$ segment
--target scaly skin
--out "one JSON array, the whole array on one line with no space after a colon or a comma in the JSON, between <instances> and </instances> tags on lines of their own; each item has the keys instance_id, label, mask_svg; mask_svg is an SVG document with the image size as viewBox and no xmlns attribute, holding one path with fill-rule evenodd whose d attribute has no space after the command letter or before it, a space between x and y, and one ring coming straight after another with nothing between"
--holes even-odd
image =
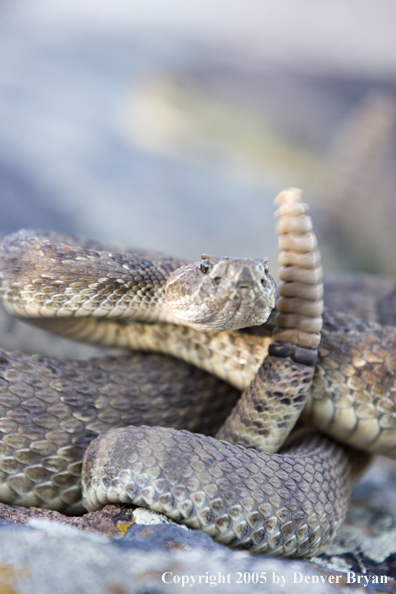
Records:
<instances>
[{"instance_id":1,"label":"scaly skin","mask_svg":"<svg viewBox=\"0 0 396 594\"><path fill-rule=\"evenodd\" d=\"M321 326L322 298L320 259L310 222L296 192L292 190L280 196L281 270L281 294L272 342L266 340L269 353L256 375L249 359L241 355L248 345L258 344L256 352L263 348L263 338L253 336L227 339L222 332L224 343L230 351L236 345L240 368L250 368L250 377L256 376L218 434L235 443L231 444L184 432L180 435L168 430L141 428L115 429L90 445L85 460L84 483L86 506L96 508L110 501L125 501L154 507L195 527L200 527L223 542L258 552L299 556L312 556L325 549L332 540L344 516L351 484L368 457L335 444L327 438L309 435L287 454L271 454L243 449L238 444L273 451L287 437L304 405L312 410L312 380L323 368L322 380L344 382L346 376L352 390L362 391L355 372L364 366L354 351L355 363L348 368L345 360L340 362L345 368L338 378L329 364L316 365ZM41 270L39 262L40 279L38 291L31 277L28 283L28 307L24 305L24 288L18 279L5 280L4 291L17 313L27 312L38 302L41 315L60 310L62 316L70 306L74 312L81 311L79 295L69 299L67 290L57 299L56 278ZM108 319L97 322L75 318L69 327L63 319L55 320L53 326L65 334L93 338L103 344L130 345L130 329ZM110 306L113 299L117 305L114 317L123 317L123 290L118 286L105 289L105 307L96 304L97 295L87 295L101 314L113 319ZM82 413L55 406L51 414L65 414L66 420L58 423L62 430L72 434L87 422ZM5 459L11 473L23 473L25 451ZM208 344L217 337L210 337L195 345L193 357L207 359ZM358 398L356 407L363 415L358 431L368 440L363 426L373 426L366 422L367 409ZM11 435L10 448L21 419L12 420L12 413L6 417ZM30 488L23 496L39 491L39 471L33 471ZM44 436L33 437L33 450L42 447L48 439L43 421ZM35 429L41 422L39 410L32 410L29 418ZM368 363L377 365L378 349L373 345ZM55 467L62 455L69 455L71 449L60 450L52 459ZM194 344L193 329L181 331ZM173 353L180 348L175 328ZM156 319L147 304L145 318ZM111 415L104 409L100 415L111 423ZM53 472L49 455L46 471ZM346 425L351 428L351 416L346 415ZM71 260L70 266L79 268L80 264ZM17 488L28 486L22 479ZM81 281L76 281L78 291L82 290ZM379 425L381 434L389 427ZM236 380L238 373L235 368L231 372ZM93 429L99 433L103 429L97 425ZM138 450L143 459L135 458ZM116 477L114 463L120 474Z\"/></svg>"}]
</instances>

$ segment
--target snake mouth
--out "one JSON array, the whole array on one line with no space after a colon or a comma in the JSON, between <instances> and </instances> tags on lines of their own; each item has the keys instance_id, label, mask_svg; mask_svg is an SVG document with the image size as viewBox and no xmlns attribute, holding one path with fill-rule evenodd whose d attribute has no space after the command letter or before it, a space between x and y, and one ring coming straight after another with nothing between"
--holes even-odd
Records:
<instances>
[{"instance_id":1,"label":"snake mouth","mask_svg":"<svg viewBox=\"0 0 396 594\"><path fill-rule=\"evenodd\" d=\"M218 320L219 325L221 323L225 330L228 329L243 328L256 325L260 325L267 320L275 304L275 299L273 294L266 294L259 290L252 290L249 286L249 291L242 287L242 293L240 288L234 290L233 294L228 294L228 300L218 307L216 315L212 318Z\"/></svg>"}]
</instances>

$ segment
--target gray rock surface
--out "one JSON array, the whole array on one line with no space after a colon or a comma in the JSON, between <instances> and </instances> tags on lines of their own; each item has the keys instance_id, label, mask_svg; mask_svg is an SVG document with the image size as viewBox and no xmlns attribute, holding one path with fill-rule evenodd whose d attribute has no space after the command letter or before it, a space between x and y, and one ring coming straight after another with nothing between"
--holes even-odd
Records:
<instances>
[{"instance_id":1,"label":"gray rock surface","mask_svg":"<svg viewBox=\"0 0 396 594\"><path fill-rule=\"evenodd\" d=\"M233 551L215 542L207 535L177 525L162 515L139 508L135 510L122 506L108 505L103 510L72 518L47 510L16 508L0 504L0 592L10 592L44 594L55 591L61 594L93 592L107 594L173 592L185 587L194 588L193 592L206 592L215 586L219 592L255 593L260 586L267 592L304 593L312 587L317 594L361 591L362 586L365 592L394 592L396 571L396 545L395 528L384 511L375 510L367 505L355 503L351 508L350 518L334 543L326 553L311 561L290 560L250 555L244 552ZM366 480L365 490L371 481Z\"/></svg>"},{"instance_id":2,"label":"gray rock surface","mask_svg":"<svg viewBox=\"0 0 396 594\"><path fill-rule=\"evenodd\" d=\"M303 594L311 590L317 594L322 594L361 591L361 587L352 581L357 579L355 572L347 573L338 569L330 571L315 564L299 561L255 557L243 552L231 552L217 545L209 551L202 545L202 538L198 539L198 546L194 546L192 537L190 542L171 551L161 550L147 552L144 546L140 549L127 538L115 539L108 536L82 532L74 528L45 520L36 519L29 522L28 527L0 524L0 591L21 594L69 594L73 593L118 594L150 594L181 591L186 586L199 593L211 591L214 586L219 593L239 592L243 594L264 591L270 594L281 592ZM182 529L161 523L158 534L166 535L167 539L183 538ZM393 592L394 582L388 582L378 590L374 587L364 588L368 592ZM148 533L154 531L151 526L145 529Z\"/></svg>"}]
</instances>

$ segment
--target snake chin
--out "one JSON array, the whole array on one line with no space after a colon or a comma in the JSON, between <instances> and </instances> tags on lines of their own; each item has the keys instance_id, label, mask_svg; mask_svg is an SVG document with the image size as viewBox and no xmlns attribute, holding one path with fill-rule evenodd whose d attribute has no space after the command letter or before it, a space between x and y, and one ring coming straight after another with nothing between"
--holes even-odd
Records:
<instances>
[{"instance_id":1,"label":"snake chin","mask_svg":"<svg viewBox=\"0 0 396 594\"><path fill-rule=\"evenodd\" d=\"M201 261L186 265L173 272L166 283L165 292L167 303L175 316L180 322L201 331L208 332L235 330L245 327L264 324L275 305L276 284L269 274L267 260L246 258L219 258L203 255Z\"/></svg>"}]
</instances>

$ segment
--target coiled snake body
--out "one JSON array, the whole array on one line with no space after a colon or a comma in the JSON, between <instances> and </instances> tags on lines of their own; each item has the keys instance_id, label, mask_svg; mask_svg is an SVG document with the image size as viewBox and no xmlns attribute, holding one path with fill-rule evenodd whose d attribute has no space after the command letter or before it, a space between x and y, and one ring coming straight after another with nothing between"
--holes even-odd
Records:
<instances>
[{"instance_id":1,"label":"coiled snake body","mask_svg":"<svg viewBox=\"0 0 396 594\"><path fill-rule=\"evenodd\" d=\"M193 431L215 431L214 419L204 409L213 399L225 418L236 398L232 390L227 410L225 389L211 380L199 380L208 387L193 398L194 371L167 361L167 379L159 379L160 357L152 354L142 366L149 372L132 379L132 368L140 365L137 354L113 360L56 363L41 356L3 355L0 360L3 370L0 382L1 430L0 497L3 502L24 505L40 505L72 512L81 511L80 478L82 457L89 443L83 470L84 505L89 509L98 509L110 501L148 506L190 526L204 530L222 543L259 552L290 556L313 556L324 550L333 539L345 515L351 485L369 457L308 429L301 429L287 441L287 450L275 454L304 410L304 419L354 447L395 457L396 440L394 400L395 385L394 333L379 326L360 324L343 315L325 317L320 357L317 363L322 311L319 257L309 220L295 190L280 195L281 294L272 338L237 332L217 332L221 328L238 328L265 321L273 304L274 286L265 260L204 258L201 263L184 265L191 280L184 286L178 262L158 257L131 258L97 251L94 245L82 252L70 244L54 242L51 234L40 240L23 233L4 242L2 250L2 294L6 307L16 315L32 317L35 324L48 328L47 316L59 315L50 322L55 331L105 344L168 352L195 363L246 390L214 438L176 430L183 426ZM171 377L186 387L184 402L192 409L179 415L166 408L165 397L174 398ZM192 319L186 302L198 298L208 300L198 316ZM142 320L152 322L148 325L125 323L143 308ZM113 269L103 274L96 265L111 259ZM78 270L81 278L67 284L63 276L70 273ZM170 326L181 319L196 328ZM166 428L128 426L139 424L158 425L160 420ZM93 310L101 318L98 322L89 317ZM156 395L155 384L162 384L162 393ZM165 292L170 300L160 309ZM149 260L156 274L147 273ZM201 334L209 326L216 333ZM224 282L228 299L220 291Z\"/></svg>"}]
</instances>

